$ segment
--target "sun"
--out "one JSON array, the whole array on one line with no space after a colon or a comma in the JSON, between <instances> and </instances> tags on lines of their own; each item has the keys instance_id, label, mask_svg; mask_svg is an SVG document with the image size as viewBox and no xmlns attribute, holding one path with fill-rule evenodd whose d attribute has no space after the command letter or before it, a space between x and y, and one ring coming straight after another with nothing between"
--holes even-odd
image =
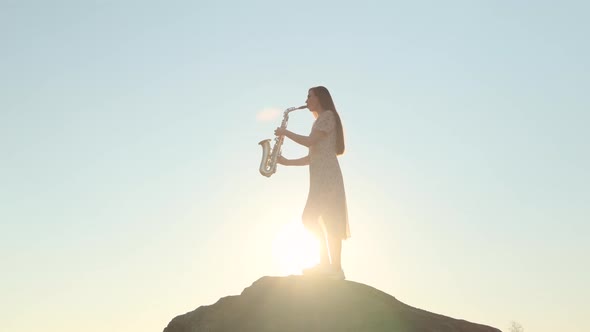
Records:
<instances>
[{"instance_id":1,"label":"sun","mask_svg":"<svg viewBox=\"0 0 590 332\"><path fill-rule=\"evenodd\" d=\"M279 269L281 274L301 274L301 269L312 266L319 262L319 253L318 255L319 245L318 240L310 233L306 230L300 221L294 220L283 225L277 233L273 242L272 250L274 263Z\"/></svg>"}]
</instances>

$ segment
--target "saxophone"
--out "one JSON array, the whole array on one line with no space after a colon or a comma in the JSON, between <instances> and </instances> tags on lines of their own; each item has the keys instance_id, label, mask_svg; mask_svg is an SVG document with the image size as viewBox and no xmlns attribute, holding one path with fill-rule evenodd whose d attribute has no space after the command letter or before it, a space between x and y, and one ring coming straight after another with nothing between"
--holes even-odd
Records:
<instances>
[{"instance_id":1,"label":"saxophone","mask_svg":"<svg viewBox=\"0 0 590 332\"><path fill-rule=\"evenodd\" d=\"M269 177L276 172L278 158L281 154L281 147L283 143L284 139L284 135L279 136L275 136L274 145L271 152L270 143L271 139L266 139L259 142L258 144L262 146L263 153L262 158L259 169L260 173L264 176ZM281 124L281 128L286 128L288 122L289 116L288 114L293 111L308 108L304 105L299 107L292 107L285 110L283 114L283 119Z\"/></svg>"}]
</instances>

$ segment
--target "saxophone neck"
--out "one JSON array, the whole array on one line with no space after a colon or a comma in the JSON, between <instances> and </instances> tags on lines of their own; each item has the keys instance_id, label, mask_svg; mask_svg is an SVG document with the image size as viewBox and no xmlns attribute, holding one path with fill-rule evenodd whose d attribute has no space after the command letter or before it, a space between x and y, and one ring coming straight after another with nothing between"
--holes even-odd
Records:
<instances>
[{"instance_id":1,"label":"saxophone neck","mask_svg":"<svg viewBox=\"0 0 590 332\"><path fill-rule=\"evenodd\" d=\"M307 108L307 106L305 105L297 107L291 107L285 110L284 113L286 115L291 112L297 110L299 110Z\"/></svg>"}]
</instances>

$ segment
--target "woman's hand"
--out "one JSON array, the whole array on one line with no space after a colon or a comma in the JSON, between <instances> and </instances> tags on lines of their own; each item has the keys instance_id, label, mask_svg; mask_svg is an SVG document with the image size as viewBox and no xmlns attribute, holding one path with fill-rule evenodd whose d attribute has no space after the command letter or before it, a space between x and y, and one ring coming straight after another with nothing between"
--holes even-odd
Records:
<instances>
[{"instance_id":1,"label":"woman's hand","mask_svg":"<svg viewBox=\"0 0 590 332\"><path fill-rule=\"evenodd\" d=\"M286 135L288 131L285 128L279 127L278 126L274 133L276 137L277 136L282 136Z\"/></svg>"}]
</instances>

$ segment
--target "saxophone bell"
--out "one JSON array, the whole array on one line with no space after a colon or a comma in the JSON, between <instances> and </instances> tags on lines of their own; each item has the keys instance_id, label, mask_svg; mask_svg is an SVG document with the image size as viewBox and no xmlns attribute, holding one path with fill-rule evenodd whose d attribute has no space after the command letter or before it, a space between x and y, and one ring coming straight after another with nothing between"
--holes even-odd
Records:
<instances>
[{"instance_id":1,"label":"saxophone bell","mask_svg":"<svg viewBox=\"0 0 590 332\"><path fill-rule=\"evenodd\" d=\"M271 149L270 144L271 139L266 139L259 142L258 144L261 145L263 153L262 158L259 169L260 173L264 176L269 177L276 172L276 164L272 165L271 162L270 153Z\"/></svg>"}]
</instances>

